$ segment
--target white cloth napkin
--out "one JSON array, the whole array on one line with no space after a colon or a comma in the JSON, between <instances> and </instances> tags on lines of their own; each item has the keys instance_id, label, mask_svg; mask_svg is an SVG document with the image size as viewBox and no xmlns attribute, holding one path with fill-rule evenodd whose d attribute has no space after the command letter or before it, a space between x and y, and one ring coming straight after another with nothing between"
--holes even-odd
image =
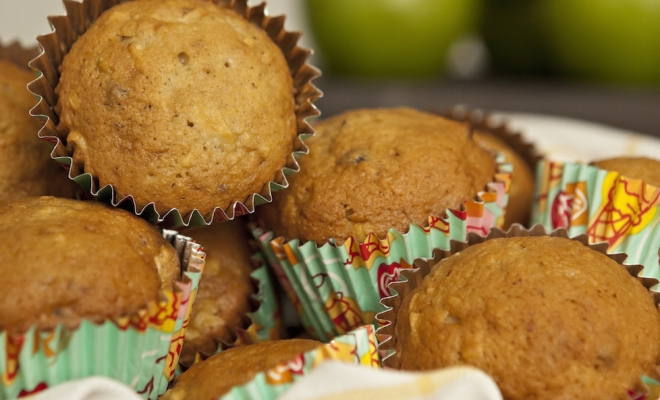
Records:
<instances>
[{"instance_id":1,"label":"white cloth napkin","mask_svg":"<svg viewBox=\"0 0 660 400\"><path fill-rule=\"evenodd\" d=\"M501 394L496 384L488 375L477 369L469 367L457 367L421 373L415 373L367 368L328 361L321 365L301 380L282 396L278 400L344 400L372 398L383 400L395 399L410 400L502 400Z\"/></svg>"},{"instance_id":2,"label":"white cloth napkin","mask_svg":"<svg viewBox=\"0 0 660 400\"><path fill-rule=\"evenodd\" d=\"M42 392L27 397L27 399L34 400L115 400L119 399L126 400L142 400L142 398L136 394L134 390L127 386L119 382L103 377L92 377L85 379L67 382L56 386Z\"/></svg>"}]
</instances>

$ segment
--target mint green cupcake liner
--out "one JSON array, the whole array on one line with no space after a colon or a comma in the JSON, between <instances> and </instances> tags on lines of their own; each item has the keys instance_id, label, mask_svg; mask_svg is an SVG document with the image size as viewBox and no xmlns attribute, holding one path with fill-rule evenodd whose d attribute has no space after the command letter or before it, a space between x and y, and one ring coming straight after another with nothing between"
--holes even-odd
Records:
<instances>
[{"instance_id":1,"label":"mint green cupcake liner","mask_svg":"<svg viewBox=\"0 0 660 400\"><path fill-rule=\"evenodd\" d=\"M229 393L218 399L224 400L249 400L253 399L274 400L285 392L294 384L321 363L327 360L333 360L355 365L362 365L368 367L380 368L381 365L377 350L377 344L373 326L362 326L345 335L337 337L330 343L322 345L315 349L302 354L288 362L283 363L268 371L259 373L247 384L233 388Z\"/></svg>"},{"instance_id":2,"label":"mint green cupcake liner","mask_svg":"<svg viewBox=\"0 0 660 400\"><path fill-rule=\"evenodd\" d=\"M660 213L658 209L660 202L660 190L641 181L627 178L616 172L608 171L589 165L548 161L543 161L538 164L535 197L532 214L533 223L542 225L549 230L562 228L567 229L571 237L583 234L587 235L590 243L606 242L609 246L608 251L614 253L627 253L629 262L643 265L642 276L660 279Z\"/></svg>"},{"instance_id":3,"label":"mint green cupcake liner","mask_svg":"<svg viewBox=\"0 0 660 400\"><path fill-rule=\"evenodd\" d=\"M435 252L432 257L417 259L414 263L414 269L407 270L402 272L402 279L389 285L393 295L382 300L385 310L377 317L383 322L376 332L379 345L379 353L382 358L384 368L400 369L400 363L396 353L396 338L395 331L400 307L406 297L414 290L421 285L424 278L431 272L433 267L442 260L462 251L470 246L479 244L492 239L516 237L537 237L541 236L560 237L577 241L594 251L604 254L621 265L631 276L635 278L652 294L656 308L660 303L660 293L653 291L652 287L658 283L658 279L643 277L640 273L643 267L630 261L625 253L609 253L607 243L591 244L587 235L580 235L572 238L566 229L558 229L548 233L543 226L537 225L528 230L519 225L515 225L506 232L498 229L493 229L486 238L471 234L467 242L452 241L451 248ZM646 400L657 399L660 394L660 383L648 377L640 377L639 388L632 388L627 393L631 400Z\"/></svg>"},{"instance_id":4,"label":"mint green cupcake liner","mask_svg":"<svg viewBox=\"0 0 660 400\"><path fill-rule=\"evenodd\" d=\"M294 150L283 169L278 172L271 182L264 185L261 191L228 204L222 204L207 213L196 209L184 215L174 207L161 215L156 209L155 203L137 204L131 194L119 199L112 185L99 183L98 177L86 172L81 162L73 159L73 149L66 145L67 133L58 131L59 116L56 110L58 98L55 91L60 77L59 69L65 56L71 47L101 15L105 11L115 5L117 1L85 0L81 2L66 2L67 15L48 17L53 32L36 38L44 50L29 63L38 78L27 86L39 101L30 114L44 123L38 136L55 146L50 156L69 170L69 178L75 181L91 196L97 200L127 209L153 223L168 227L197 226L233 219L238 216L253 213L255 206L272 201L272 192L288 187L287 176L300 170L297 158L309 152L303 140L314 134L314 130L305 120L320 114L312 102L323 95L311 82L320 75L320 71L307 63L312 51L298 47L299 32L284 31L284 16L272 17L265 15L265 3L252 7L247 5L247 0L213 1L220 7L231 8L252 23L263 29L281 50L287 60L293 81L293 92L298 134L293 144ZM159 197L154 194L154 201Z\"/></svg>"},{"instance_id":5,"label":"mint green cupcake liner","mask_svg":"<svg viewBox=\"0 0 660 400\"><path fill-rule=\"evenodd\" d=\"M60 324L53 330L41 331L32 326L27 332L18 334L6 330L0 331L0 372L2 379L0 390L0 399L10 399L38 392L67 381L94 376L104 376L127 384L145 399L155 399L167 389L169 381L173 378L191 309L205 262L205 255L197 244L173 231L164 231L163 235L176 250L181 263L182 279L177 282L173 291L163 291L160 300L152 302L142 310L132 315L112 317L101 322L83 321L76 329L70 329Z\"/></svg>"},{"instance_id":6,"label":"mint green cupcake liner","mask_svg":"<svg viewBox=\"0 0 660 400\"><path fill-rule=\"evenodd\" d=\"M352 236L341 245L333 239L321 245L311 241L304 243L298 239L287 240L252 224L251 230L278 279L291 299L305 329L314 337L325 342L363 325L376 324L376 314L384 310L380 302L381 298L390 296L388 284L397 280L401 270L410 268L416 258L431 256L434 249L448 249L451 240L465 241L469 231L485 235L494 227L502 227L508 198L512 166L503 162L503 156L498 156L498 170L494 181L487 185L487 191L480 192L477 200L466 201L460 210L449 210L442 216L431 216L427 227L421 227L411 224L407 233L400 233L392 228L385 239L381 240L371 233L361 244Z\"/></svg>"}]
</instances>

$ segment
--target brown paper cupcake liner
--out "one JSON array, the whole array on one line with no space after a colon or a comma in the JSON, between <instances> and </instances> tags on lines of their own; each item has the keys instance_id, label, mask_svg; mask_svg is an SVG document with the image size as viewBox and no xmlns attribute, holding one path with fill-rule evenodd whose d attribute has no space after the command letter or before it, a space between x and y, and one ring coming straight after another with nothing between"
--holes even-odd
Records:
<instances>
[{"instance_id":1,"label":"brown paper cupcake liner","mask_svg":"<svg viewBox=\"0 0 660 400\"><path fill-rule=\"evenodd\" d=\"M274 281L263 256L257 249L256 243L250 242L251 247L254 251L251 257L252 270L251 278L254 290L249 300L250 304L250 311L242 317L239 325L229 328L230 338L225 340L210 337L203 344L193 349L184 345L179 360L179 368L180 372L187 370L195 363L206 359L222 351L235 347L252 344L262 341L280 339L282 334L278 300L275 293Z\"/></svg>"},{"instance_id":2,"label":"brown paper cupcake liner","mask_svg":"<svg viewBox=\"0 0 660 400\"><path fill-rule=\"evenodd\" d=\"M652 291L651 288L659 282L655 279L638 276L644 267L640 265L624 265L627 255L622 253L614 254L607 254L607 243L589 244L587 235L582 235L570 238L567 231L563 229L556 230L548 234L541 225L537 225L530 229L526 229L519 225L514 225L509 231L505 232L496 228L492 230L488 236L482 237L475 234L470 234L467 242L451 241L451 250L436 250L432 259L419 259L414 262L414 269L402 270L401 275L406 279L392 283L389 287L396 294L381 301L387 309L376 317L383 322L377 333L380 353L383 358L383 364L385 368L400 369L400 363L395 351L396 347L396 335L394 334L399 310L403 300L407 296L416 288L420 286L423 280L430 272L432 267L444 259L462 251L470 246L482 243L488 240L499 238L548 236L564 238L578 241L589 248L607 256L621 265L647 289L653 296L656 307L660 304L660 293Z\"/></svg>"},{"instance_id":3,"label":"brown paper cupcake liner","mask_svg":"<svg viewBox=\"0 0 660 400\"><path fill-rule=\"evenodd\" d=\"M499 118L485 111L461 105L457 105L447 110L437 113L447 118L460 122L468 123L474 131L487 132L511 148L524 162L529 168L529 177L531 186L524 188L524 176L522 182L515 179L515 171L513 182L514 187L510 195L517 195L521 197L509 202L508 214L504 226L506 230L514 222L521 223L525 226L529 226L534 190L535 173L538 163L544 158L534 144L526 140L520 131L514 130L505 119ZM519 203L524 203L525 189L527 189L528 204L521 208Z\"/></svg>"},{"instance_id":4,"label":"brown paper cupcake liner","mask_svg":"<svg viewBox=\"0 0 660 400\"><path fill-rule=\"evenodd\" d=\"M490 113L480 109L457 105L448 110L437 113L447 118L461 122L466 122L475 130L481 130L489 132L510 146L516 153L520 155L533 172L535 170L538 163L543 157L540 152L533 143L528 141L523 137L521 132L511 128L507 121L496 117Z\"/></svg>"},{"instance_id":5,"label":"brown paper cupcake liner","mask_svg":"<svg viewBox=\"0 0 660 400\"><path fill-rule=\"evenodd\" d=\"M58 131L59 116L55 110L58 99L55 89L59 82L60 74L59 70L65 56L73 45L104 12L122 0L85 0L81 2L63 1L67 11L66 16L52 16L48 18L54 29L52 33L36 38L44 50L28 64L38 73L39 77L28 86L31 92L39 98L38 104L31 110L31 116L46 120L38 135L55 146L50 156L70 168L69 177L77 182L97 199L132 210L150 221L168 226L186 226L207 225L215 221L223 221L254 212L254 206L272 201L272 192L288 187L287 175L300 170L296 158L309 152L303 140L315 132L305 119L321 114L312 103L323 94L311 83L321 72L307 63L311 50L301 48L296 44L302 33L284 31L285 16L270 17L265 14L265 3L252 7L247 5L247 0L212 0L220 7L231 8L250 22L262 28L281 50L287 61L293 80L295 107L298 135L294 141L294 150L287 160L285 167L259 192L227 205L221 205L204 214L196 209L183 215L176 209L171 209L162 215L156 210L155 203L137 204L131 194L119 199L112 185L101 185L97 177L85 172L85 165L79 160L73 160L73 149L66 145L67 133Z\"/></svg>"}]
</instances>

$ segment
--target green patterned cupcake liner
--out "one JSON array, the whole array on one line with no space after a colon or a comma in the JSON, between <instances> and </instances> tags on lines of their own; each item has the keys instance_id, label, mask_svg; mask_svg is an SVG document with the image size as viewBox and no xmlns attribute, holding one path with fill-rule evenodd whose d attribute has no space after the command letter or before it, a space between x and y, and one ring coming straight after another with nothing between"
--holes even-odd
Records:
<instances>
[{"instance_id":1,"label":"green patterned cupcake liner","mask_svg":"<svg viewBox=\"0 0 660 400\"><path fill-rule=\"evenodd\" d=\"M449 248L450 240L465 240L469 231L485 235L494 227L502 226L508 198L512 167L504 162L501 155L497 158L498 168L494 181L487 185L487 191L478 193L478 200L465 201L461 210L447 210L445 215L430 217L426 228L411 224L406 234L391 229L382 241L375 234L371 234L361 243L351 236L342 245L333 240L321 245L311 241L303 243L298 239L287 240L252 224L251 230L278 279L291 299L304 327L312 336L325 342L363 325L376 324L376 314L384 310L380 302L381 298L390 296L388 284L397 280L401 270L410 268L414 259L422 257L431 257L433 250Z\"/></svg>"},{"instance_id":2,"label":"green patterned cupcake liner","mask_svg":"<svg viewBox=\"0 0 660 400\"><path fill-rule=\"evenodd\" d=\"M660 279L660 212L657 208L660 204L660 190L641 181L627 178L616 172L608 171L589 165L548 161L538 163L535 198L532 214L533 223L542 225L549 230L561 228L567 229L571 237L586 233L590 243L608 242L610 253L627 253L629 262L644 265L642 276Z\"/></svg>"},{"instance_id":3,"label":"green patterned cupcake liner","mask_svg":"<svg viewBox=\"0 0 660 400\"><path fill-rule=\"evenodd\" d=\"M145 399L155 399L167 389L169 381L173 378L191 309L205 262L205 255L197 244L173 231L163 231L163 235L176 250L181 263L182 276L173 291L164 291L159 299L133 315L110 317L101 322L83 321L77 328L71 329L60 324L53 330L41 331L34 327L23 333L16 333L6 330L0 331L0 372L2 379L0 390L0 399L11 399L39 392L64 382L94 376L103 376L117 380L131 387Z\"/></svg>"},{"instance_id":4,"label":"green patterned cupcake liner","mask_svg":"<svg viewBox=\"0 0 660 400\"><path fill-rule=\"evenodd\" d=\"M377 344L373 326L362 326L345 335L337 337L331 342L315 349L302 354L291 360L267 371L259 373L247 384L233 388L230 392L219 399L224 400L249 400L254 399L273 400L280 396L299 380L321 363L327 360L334 360L355 365L362 365L368 367L379 368L381 365L377 350Z\"/></svg>"},{"instance_id":5,"label":"green patterned cupcake liner","mask_svg":"<svg viewBox=\"0 0 660 400\"><path fill-rule=\"evenodd\" d=\"M530 229L526 229L519 225L514 225L509 231L505 232L495 228L485 237L471 234L467 242L452 241L450 248L436 251L432 257L418 259L414 261L414 268L401 272L402 279L389 285L393 295L383 299L382 303L385 310L377 317L383 322L376 332L379 345L379 352L385 368L400 369L400 363L396 353L396 338L395 331L399 310L403 301L413 290L421 285L423 280L431 271L434 266L442 260L464 250L468 247L491 239L528 236L537 237L541 236L560 237L577 241L594 251L604 254L621 265L633 277L652 294L656 308L660 303L660 293L653 291L652 287L658 283L657 279L640 276L643 266L631 261L625 253L611 254L606 243L591 244L586 234L573 237L564 229L558 229L548 233L543 226L537 225ZM651 378L646 376L640 377L639 388L629 390L627 394L631 400L646 400L657 399L660 394L660 383Z\"/></svg>"},{"instance_id":6,"label":"green patterned cupcake liner","mask_svg":"<svg viewBox=\"0 0 660 400\"><path fill-rule=\"evenodd\" d=\"M59 69L65 56L71 47L106 10L119 3L119 0L84 0L80 2L65 1L67 15L48 17L53 33L37 37L44 51L29 63L38 78L27 86L37 98L39 103L30 111L32 116L44 122L38 136L55 146L50 156L69 170L69 178L75 181L90 195L98 200L127 209L151 222L166 227L194 226L207 225L254 212L255 206L272 201L272 192L288 187L287 176L300 170L297 158L309 152L303 140L314 134L314 130L305 120L320 114L312 102L323 95L311 82L320 75L320 71L307 63L311 50L301 48L296 44L302 33L284 31L284 16L270 17L265 14L265 3L252 7L247 5L247 0L212 1L219 6L230 8L265 31L286 57L293 81L293 92L298 134L293 144L294 152L286 159L286 164L261 191L227 205L221 205L206 213L196 209L183 215L174 207L161 215L156 209L155 203L137 204L131 194L119 199L114 188L111 184L101 184L98 178L87 172L81 162L73 159L73 149L67 145L67 133L58 131L59 116L56 110L58 98L55 91L60 77Z\"/></svg>"}]
</instances>

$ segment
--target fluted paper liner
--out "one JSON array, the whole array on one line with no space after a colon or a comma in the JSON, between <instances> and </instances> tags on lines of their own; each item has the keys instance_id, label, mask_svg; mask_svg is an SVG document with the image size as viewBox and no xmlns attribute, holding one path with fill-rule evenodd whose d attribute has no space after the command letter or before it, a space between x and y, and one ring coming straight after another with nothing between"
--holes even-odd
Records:
<instances>
[{"instance_id":1,"label":"fluted paper liner","mask_svg":"<svg viewBox=\"0 0 660 400\"><path fill-rule=\"evenodd\" d=\"M644 265L642 276L660 279L660 209L660 190L639 180L629 179L616 172L603 170L593 166L544 160L538 164L536 182L535 200L532 215L532 223L541 224L548 230L562 228L567 229L570 236L586 234L591 244L605 242L609 244L608 252L619 252L628 254L628 262Z\"/></svg>"},{"instance_id":2,"label":"fluted paper liner","mask_svg":"<svg viewBox=\"0 0 660 400\"><path fill-rule=\"evenodd\" d=\"M259 373L247 384L233 388L230 392L219 399L226 400L250 400L254 399L273 400L277 398L321 363L327 360L333 360L356 365L379 368L381 365L377 350L377 344L373 326L362 326L346 335L335 338L332 342L319 346L318 348L302 354L265 372Z\"/></svg>"},{"instance_id":3,"label":"fluted paper liner","mask_svg":"<svg viewBox=\"0 0 660 400\"><path fill-rule=\"evenodd\" d=\"M496 175L483 192L478 193L476 199L464 202L460 210L448 210L442 215L429 217L428 226L422 227L412 224L405 234L392 228L382 240L372 233L361 243L351 236L342 245L333 239L323 245L312 241L304 243L296 238L288 240L253 224L251 230L261 247L275 273L294 305L305 329L314 337L325 342L336 336L344 334L359 326L376 323L376 314L384 310L380 302L381 298L390 296L388 284L398 279L400 271L410 268L416 258L432 256L432 251L437 248L449 248L450 240L465 240L468 232L477 232L485 236L492 227L502 227L507 203L511 176L511 165L503 162L503 156L499 155Z\"/></svg>"},{"instance_id":4,"label":"fluted paper liner","mask_svg":"<svg viewBox=\"0 0 660 400\"><path fill-rule=\"evenodd\" d=\"M443 112L438 113L447 118L457 121L467 123L475 130L487 131L511 147L526 163L533 172L542 157L542 156L534 144L528 141L523 137L521 132L511 128L507 122L496 117L490 113L479 109L473 109L463 106L455 106L450 109Z\"/></svg>"},{"instance_id":5,"label":"fluted paper liner","mask_svg":"<svg viewBox=\"0 0 660 400\"><path fill-rule=\"evenodd\" d=\"M2 378L0 389L0 399L11 399L35 393L64 382L94 376L104 376L121 382L129 386L145 399L155 399L165 391L174 374L187 324L205 262L205 255L197 244L173 231L163 231L163 235L176 250L181 263L181 278L172 290L162 292L159 301L153 301L135 314L108 317L99 321L84 320L77 328L69 329L61 324L51 330L39 330L34 326L22 334L5 330L0 331L0 371Z\"/></svg>"},{"instance_id":6,"label":"fluted paper liner","mask_svg":"<svg viewBox=\"0 0 660 400\"><path fill-rule=\"evenodd\" d=\"M443 112L439 112L440 115L453 120L469 124L472 129L488 133L507 145L519 156L529 168L531 179L534 179L534 172L538 163L543 158L533 143L526 141L521 132L516 130L512 129L506 120L479 109L473 109L459 105ZM527 227L530 219L532 198L533 196L532 187L529 187L529 192L526 197L527 203L523 205L520 210L513 210L513 207L522 205L510 201L507 213L516 220L507 219L507 223L504 228L508 228L512 222L519 222ZM524 182L516 182L515 173L512 182L513 187L517 190L522 202L525 188ZM516 190L512 190L509 195L516 195Z\"/></svg>"},{"instance_id":7,"label":"fluted paper liner","mask_svg":"<svg viewBox=\"0 0 660 400\"><path fill-rule=\"evenodd\" d=\"M100 187L99 178L85 172L84 165L73 160L73 149L65 145L67 134L56 129L60 119L55 110L58 99L55 89L59 82L60 74L59 69L65 56L73 44L105 11L123 0L83 0L82 3L70 0L64 0L67 16L49 16L54 32L37 38L44 51L29 63L40 76L28 86L31 92L39 98L39 103L30 111L33 117L46 120L38 135L55 146L50 156L69 168L69 178L74 180L93 195L96 199L129 209L154 223L162 223L168 226L197 226L230 219L253 212L256 205L272 201L272 192L288 187L287 175L300 170L296 158L309 152L303 140L315 132L305 119L320 114L312 102L323 94L311 83L321 72L305 62L312 52L297 45L301 32L288 32L284 30L284 16L272 17L265 15L265 3L252 7L247 5L247 0L212 0L220 7L231 8L252 23L262 28L282 51L287 61L293 80L295 107L298 135L294 141L294 149L285 166L261 191L227 205L222 204L204 215L196 209L183 216L177 209L171 209L161 216L156 210L154 201L148 204L136 204L132 196L117 198L114 188L110 185Z\"/></svg>"},{"instance_id":8,"label":"fluted paper liner","mask_svg":"<svg viewBox=\"0 0 660 400\"><path fill-rule=\"evenodd\" d=\"M281 327L279 303L275 293L274 281L268 268L263 254L257 252L250 257L253 267L251 275L255 291L251 296L251 310L242 320L239 326L230 328L232 339L226 342L212 339L208 349L200 349L200 351L186 351L187 347L183 348L179 362L179 369L177 373L183 372L195 363L203 360L219 352L234 347L256 343L262 341L280 339L281 333Z\"/></svg>"},{"instance_id":9,"label":"fluted paper liner","mask_svg":"<svg viewBox=\"0 0 660 400\"><path fill-rule=\"evenodd\" d=\"M544 236L565 238L577 241L591 249L605 255L625 268L631 276L635 277L652 295L657 309L660 302L660 293L651 290L659 281L655 279L643 277L639 275L643 267L637 264L624 264L628 255L621 253L612 254L607 252L607 243L589 244L587 235L582 235L571 238L566 230L560 229L547 233L543 226L537 225L529 229L524 228L517 223L507 232L494 228L486 237L470 234L467 242L452 241L450 250L436 250L432 258L415 260L413 269L402 271L403 279L390 285L393 295L383 299L382 303L386 310L377 316L382 321L381 326L377 331L379 350L385 368L400 369L400 363L396 353L396 339L395 330L399 310L404 298L421 285L424 278L430 273L432 268L444 259L462 251L470 246L479 244L492 239L518 237L539 237ZM630 399L645 399L650 390L660 390L660 383L643 376L642 381L646 387L644 393L629 391Z\"/></svg>"}]
</instances>

